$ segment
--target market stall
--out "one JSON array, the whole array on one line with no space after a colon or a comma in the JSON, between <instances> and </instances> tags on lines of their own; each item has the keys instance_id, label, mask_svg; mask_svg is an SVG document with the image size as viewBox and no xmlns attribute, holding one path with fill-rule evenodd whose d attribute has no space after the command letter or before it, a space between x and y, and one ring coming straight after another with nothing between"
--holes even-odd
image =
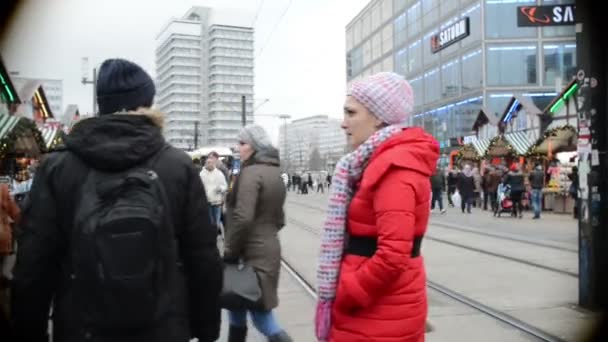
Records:
<instances>
[{"instance_id":1,"label":"market stall","mask_svg":"<svg viewBox=\"0 0 608 342\"><path fill-rule=\"evenodd\" d=\"M478 152L473 143L469 143L462 146L458 149L455 155L454 160L454 165L458 166L461 170L467 164L473 167L479 167L480 165L481 156Z\"/></svg>"},{"instance_id":2,"label":"market stall","mask_svg":"<svg viewBox=\"0 0 608 342\"><path fill-rule=\"evenodd\" d=\"M551 161L546 173L548 181L546 186L543 190L544 197L545 209L551 210L555 213L572 213L575 203L575 201L569 192L570 187L572 183L570 179L574 166L576 166L577 156L577 152L561 152L556 154L556 159Z\"/></svg>"},{"instance_id":3,"label":"market stall","mask_svg":"<svg viewBox=\"0 0 608 342\"><path fill-rule=\"evenodd\" d=\"M61 125L46 125L40 129L44 143L46 151L50 151L56 147L62 144L65 137L65 134L63 130Z\"/></svg>"},{"instance_id":4,"label":"market stall","mask_svg":"<svg viewBox=\"0 0 608 342\"><path fill-rule=\"evenodd\" d=\"M0 115L0 158L10 157L18 155L30 158L35 158L39 157L41 153L45 152L45 144L43 138L34 121L18 116Z\"/></svg>"}]
</instances>

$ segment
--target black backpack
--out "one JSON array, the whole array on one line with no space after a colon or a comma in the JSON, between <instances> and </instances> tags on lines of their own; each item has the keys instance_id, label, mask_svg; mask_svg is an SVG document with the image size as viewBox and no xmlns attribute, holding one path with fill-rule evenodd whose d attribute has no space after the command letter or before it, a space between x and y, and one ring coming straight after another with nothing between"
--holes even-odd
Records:
<instances>
[{"instance_id":1,"label":"black backpack","mask_svg":"<svg viewBox=\"0 0 608 342\"><path fill-rule=\"evenodd\" d=\"M91 169L82 186L79 201L76 206L71 243L71 277L76 303L80 307L85 328L97 334L122 334L150 328L171 309L167 299L171 289L171 285L177 271L177 247L168 205L168 200L162 183L155 171L146 165L116 173L108 173Z\"/></svg>"}]
</instances>

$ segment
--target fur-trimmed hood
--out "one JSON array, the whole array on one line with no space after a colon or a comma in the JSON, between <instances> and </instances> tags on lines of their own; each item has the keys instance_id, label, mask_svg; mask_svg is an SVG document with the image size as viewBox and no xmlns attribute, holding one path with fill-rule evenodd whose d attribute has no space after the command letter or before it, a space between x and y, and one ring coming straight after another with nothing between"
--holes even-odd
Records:
<instances>
[{"instance_id":1,"label":"fur-trimmed hood","mask_svg":"<svg viewBox=\"0 0 608 342\"><path fill-rule=\"evenodd\" d=\"M66 139L66 148L76 154L86 163L95 169L114 171L126 169L143 162L151 157L166 144L162 134L164 114L152 109L139 109L136 111L112 114L86 119L76 124L72 131Z\"/></svg>"}]
</instances>

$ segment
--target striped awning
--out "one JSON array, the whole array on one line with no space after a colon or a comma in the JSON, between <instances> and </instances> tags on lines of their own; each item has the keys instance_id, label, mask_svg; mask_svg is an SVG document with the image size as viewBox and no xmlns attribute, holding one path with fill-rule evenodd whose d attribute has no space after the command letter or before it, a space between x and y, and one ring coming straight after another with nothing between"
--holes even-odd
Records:
<instances>
[{"instance_id":1,"label":"striped awning","mask_svg":"<svg viewBox=\"0 0 608 342\"><path fill-rule=\"evenodd\" d=\"M60 132L60 128L57 126L45 126L40 130L46 148L49 149L53 147L52 145L53 145L55 139Z\"/></svg>"},{"instance_id":2,"label":"striped awning","mask_svg":"<svg viewBox=\"0 0 608 342\"><path fill-rule=\"evenodd\" d=\"M505 134L505 138L509 143L514 148L518 155L525 155L529 150L532 146L534 142L529 138L526 132L513 132Z\"/></svg>"},{"instance_id":3,"label":"striped awning","mask_svg":"<svg viewBox=\"0 0 608 342\"><path fill-rule=\"evenodd\" d=\"M486 138L484 139L477 139L473 140L471 144L472 144L475 149L480 156L483 156L487 150L489 146L491 139Z\"/></svg>"},{"instance_id":4,"label":"striped awning","mask_svg":"<svg viewBox=\"0 0 608 342\"><path fill-rule=\"evenodd\" d=\"M15 127L18 123L21 118L22 117L5 115L0 115L0 139L2 139L6 137Z\"/></svg>"}]
</instances>

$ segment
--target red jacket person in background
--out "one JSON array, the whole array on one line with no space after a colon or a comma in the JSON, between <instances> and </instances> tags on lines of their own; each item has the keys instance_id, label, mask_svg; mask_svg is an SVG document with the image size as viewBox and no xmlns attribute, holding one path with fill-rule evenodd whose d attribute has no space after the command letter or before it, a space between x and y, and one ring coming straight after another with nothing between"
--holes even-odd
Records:
<instances>
[{"instance_id":1,"label":"red jacket person in background","mask_svg":"<svg viewBox=\"0 0 608 342\"><path fill-rule=\"evenodd\" d=\"M428 224L431 187L429 178L436 166L439 154L438 142L420 128L407 128L406 124L412 112L413 104L413 92L408 82L395 73L380 73L352 85L345 102L343 127L354 151L342 158L336 167L327 211L328 215L324 225L318 273L319 300L316 316L316 333L319 341L344 342L389 342L423 341L427 314L426 279L423 259L420 255L420 245Z\"/></svg>"}]
</instances>

